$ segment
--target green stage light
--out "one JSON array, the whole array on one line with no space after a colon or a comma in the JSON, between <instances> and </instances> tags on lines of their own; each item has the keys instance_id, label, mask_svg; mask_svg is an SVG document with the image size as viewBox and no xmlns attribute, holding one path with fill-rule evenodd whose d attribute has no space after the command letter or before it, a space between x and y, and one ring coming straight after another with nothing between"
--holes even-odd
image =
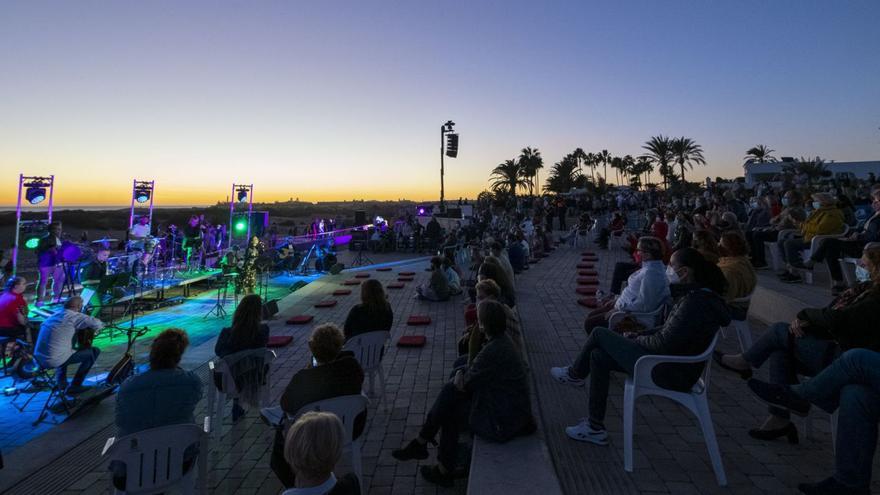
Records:
<instances>
[{"instance_id":1,"label":"green stage light","mask_svg":"<svg viewBox=\"0 0 880 495\"><path fill-rule=\"evenodd\" d=\"M28 239L25 243L25 247L28 249L36 249L38 246L40 241L39 237L33 237Z\"/></svg>"},{"instance_id":2,"label":"green stage light","mask_svg":"<svg viewBox=\"0 0 880 495\"><path fill-rule=\"evenodd\" d=\"M237 220L234 224L234 230L238 232L242 232L246 230L247 228L247 221L242 219L243 220Z\"/></svg>"}]
</instances>

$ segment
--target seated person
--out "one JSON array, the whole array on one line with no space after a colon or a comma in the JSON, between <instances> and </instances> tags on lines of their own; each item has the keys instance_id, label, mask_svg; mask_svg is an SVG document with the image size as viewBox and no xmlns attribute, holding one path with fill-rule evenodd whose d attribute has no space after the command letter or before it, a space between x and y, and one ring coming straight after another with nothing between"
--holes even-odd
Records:
<instances>
[{"instance_id":1,"label":"seated person","mask_svg":"<svg viewBox=\"0 0 880 495\"><path fill-rule=\"evenodd\" d=\"M287 271L292 271L297 268L302 258L300 254L296 249L293 241L293 237L289 236L285 239L285 243L278 249L278 263L277 265L279 269Z\"/></svg>"},{"instance_id":2,"label":"seated person","mask_svg":"<svg viewBox=\"0 0 880 495\"><path fill-rule=\"evenodd\" d=\"M361 302L352 307L348 314L344 326L344 333L346 341L359 334L376 331L390 331L393 323L393 312L381 282L375 279L369 279L361 284Z\"/></svg>"},{"instance_id":3,"label":"seated person","mask_svg":"<svg viewBox=\"0 0 880 495\"><path fill-rule=\"evenodd\" d=\"M442 269L447 279L449 290L451 295L457 295L462 293L461 280L460 274L458 272L455 268L454 263L447 257L443 257Z\"/></svg>"},{"instance_id":4,"label":"seated person","mask_svg":"<svg viewBox=\"0 0 880 495\"><path fill-rule=\"evenodd\" d=\"M730 230L722 233L718 248L721 255L718 262L718 266L724 274L727 281L727 288L724 297L731 309L732 318L738 320L745 320L749 304L734 301L751 295L757 284L757 275L748 257L748 245L742 233L735 230Z\"/></svg>"},{"instance_id":5,"label":"seated person","mask_svg":"<svg viewBox=\"0 0 880 495\"><path fill-rule=\"evenodd\" d=\"M611 221L608 226L601 229L598 237L595 242L603 249L607 249L610 238L613 233L623 232L626 222L620 212L614 212Z\"/></svg>"},{"instance_id":6,"label":"seated person","mask_svg":"<svg viewBox=\"0 0 880 495\"><path fill-rule=\"evenodd\" d=\"M202 397L202 384L200 378L192 371L188 371L179 367L182 356L189 344L188 336L183 330L172 328L161 332L151 343L149 359L149 371L133 375L123 382L119 389L116 401L115 421L118 431L117 437L122 437L141 431L164 426L195 423L194 411L196 406ZM124 463L111 463L110 469L113 474L113 482L117 489L125 490L126 472ZM183 458L184 472L192 467L199 452L195 446L190 446L185 450Z\"/></svg>"},{"instance_id":7,"label":"seated person","mask_svg":"<svg viewBox=\"0 0 880 495\"><path fill-rule=\"evenodd\" d=\"M281 396L280 403L282 410L289 415L294 415L303 407L314 402L339 396L360 394L363 386L364 372L352 353L342 350L344 343L344 336L341 330L333 324L324 324L316 326L307 342L314 359L309 366L294 374ZM283 439L279 430L276 436L270 466L284 486L288 488L295 486L296 480L295 474L283 460ZM354 419L354 439L359 438L366 424L366 412Z\"/></svg>"},{"instance_id":8,"label":"seated person","mask_svg":"<svg viewBox=\"0 0 880 495\"><path fill-rule=\"evenodd\" d=\"M787 283L797 283L801 281L801 276L795 271L795 267L802 264L801 251L810 248L813 237L820 235L841 234L845 227L843 212L837 206L835 197L828 193L813 193L813 210L801 226L799 235L779 242L778 246L781 251L783 260L788 264L786 271L779 275L780 279Z\"/></svg>"},{"instance_id":9,"label":"seated person","mask_svg":"<svg viewBox=\"0 0 880 495\"><path fill-rule=\"evenodd\" d=\"M269 327L262 322L262 301L259 295L251 294L244 297L239 303L233 315L231 327L226 327L221 330L215 345L215 354L221 358L243 351L265 348L268 343L269 335ZM264 377L263 373L248 373L247 369L237 369L234 364L231 369L235 377L236 385L246 402L255 407L259 407L259 392ZM235 398L233 402L232 415L233 422L237 422L247 411L241 406L239 398ZM240 377L235 371L243 372Z\"/></svg>"},{"instance_id":10,"label":"seated person","mask_svg":"<svg viewBox=\"0 0 880 495\"><path fill-rule=\"evenodd\" d=\"M854 232L844 239L832 238L825 239L811 255L809 259L802 263L794 262L793 266L797 268L811 269L815 263L825 260L832 280L832 294L836 296L846 289L843 279L843 275L840 263L841 257L858 256L866 244L880 241L880 189L875 189L871 195L872 201L871 206L875 213L866 221L862 229Z\"/></svg>"},{"instance_id":11,"label":"seated person","mask_svg":"<svg viewBox=\"0 0 880 495\"><path fill-rule=\"evenodd\" d=\"M409 442L404 448L393 451L392 456L401 461L416 459L423 460L428 458L427 443L437 444L434 439L439 432L438 464L431 466L421 466L420 473L427 481L443 486L452 486L459 432L466 428L476 435L494 442L505 442L517 436L533 433L537 429L532 415L528 375L521 355L505 332L507 316L504 306L496 301L484 301L477 308L480 327L489 340L468 368L457 370L452 380L444 386L435 400L417 437Z\"/></svg>"},{"instance_id":12,"label":"seated person","mask_svg":"<svg viewBox=\"0 0 880 495\"><path fill-rule=\"evenodd\" d=\"M516 236L512 235L508 237L508 249L507 247L509 264L512 266L514 273L519 273L528 268L528 254L525 248L516 238Z\"/></svg>"},{"instance_id":13,"label":"seated person","mask_svg":"<svg viewBox=\"0 0 880 495\"><path fill-rule=\"evenodd\" d=\"M0 295L0 337L6 337L12 339L22 339L29 340L27 329L28 319L28 306L23 294L26 289L27 283L26 278L19 276L8 278L3 291Z\"/></svg>"},{"instance_id":14,"label":"seated person","mask_svg":"<svg viewBox=\"0 0 880 495\"><path fill-rule=\"evenodd\" d=\"M493 241L490 246L490 254L495 257L507 276L509 280L513 281L515 274L514 269L507 252L501 242L497 241ZM480 265L476 265L474 272L478 271Z\"/></svg>"},{"instance_id":15,"label":"seated person","mask_svg":"<svg viewBox=\"0 0 880 495\"><path fill-rule=\"evenodd\" d=\"M611 313L616 311L637 312L642 313L654 311L670 298L670 291L665 266L662 260L663 245L659 239L649 236L643 236L638 239L636 253L641 261L641 267L634 272L628 277L626 286L618 297L611 297L601 302L598 307L590 312L584 323L585 331L589 334L596 326L606 326Z\"/></svg>"},{"instance_id":16,"label":"seated person","mask_svg":"<svg viewBox=\"0 0 880 495\"><path fill-rule=\"evenodd\" d=\"M718 238L709 229L700 229L693 232L692 238L691 247L695 249L709 262L717 264L720 257L720 253L718 249Z\"/></svg>"},{"instance_id":17,"label":"seated person","mask_svg":"<svg viewBox=\"0 0 880 495\"><path fill-rule=\"evenodd\" d=\"M451 295L448 280L442 268L442 257L436 256L431 259L431 275L428 282L417 287L417 299L436 301L448 301Z\"/></svg>"},{"instance_id":18,"label":"seated person","mask_svg":"<svg viewBox=\"0 0 880 495\"><path fill-rule=\"evenodd\" d=\"M838 412L835 451L835 470L832 476L817 483L803 483L798 485L800 492L811 495L846 494L870 494L870 488L874 453L876 449L880 416L880 353L865 349L854 349L846 352L816 376L798 385L772 384L753 379L749 381L749 386L759 398L778 409L789 410L803 416L808 415L811 404L815 404L828 413Z\"/></svg>"},{"instance_id":19,"label":"seated person","mask_svg":"<svg viewBox=\"0 0 880 495\"><path fill-rule=\"evenodd\" d=\"M129 234L129 238L134 241L143 241L146 237L150 235L151 230L150 220L148 215L143 215L138 218L138 221L130 229Z\"/></svg>"},{"instance_id":20,"label":"seated person","mask_svg":"<svg viewBox=\"0 0 880 495\"><path fill-rule=\"evenodd\" d=\"M767 268L764 242L777 242L779 231L789 229L799 228L800 224L806 219L806 214L800 204L800 195L793 189L784 194L782 200L783 210L771 218L767 227L757 227L746 231L746 237L750 245L752 263L756 269Z\"/></svg>"},{"instance_id":21,"label":"seated person","mask_svg":"<svg viewBox=\"0 0 880 495\"><path fill-rule=\"evenodd\" d=\"M806 308L800 311L792 323L783 322L775 323L743 354L725 355L717 352L712 356L721 367L738 373L744 378L751 377L752 369L760 367L769 360L769 382L776 384L797 384L796 374L814 376L826 367L840 351L855 348L866 348L880 351L880 335L875 330L875 319L880 309L880 242L867 245L862 258L870 278L856 287L846 291L824 308ZM750 430L748 435L760 440L769 440L785 436L790 443L798 443L798 432L787 411L772 406L769 411L770 415L759 429Z\"/></svg>"},{"instance_id":22,"label":"seated person","mask_svg":"<svg viewBox=\"0 0 880 495\"><path fill-rule=\"evenodd\" d=\"M300 417L289 429L285 437L284 456L292 472L296 473L296 481L294 487L283 491L281 495L361 495L359 481L353 473L349 473L337 479L333 472L342 455L342 451L345 444L345 433L343 424L335 414L327 412L307 412Z\"/></svg>"},{"instance_id":23,"label":"seated person","mask_svg":"<svg viewBox=\"0 0 880 495\"><path fill-rule=\"evenodd\" d=\"M56 378L58 386L69 395L75 395L84 392L90 388L83 385L86 376L100 354L100 350L90 345L77 350L72 345L78 337L77 333L88 330L98 331L103 327L103 322L82 313L83 301L78 295L68 299L64 304L64 308L56 312L42 323L34 350L34 358L41 367L48 368L56 368ZM69 387L67 380L67 366L79 363L79 367Z\"/></svg>"},{"instance_id":24,"label":"seated person","mask_svg":"<svg viewBox=\"0 0 880 495\"><path fill-rule=\"evenodd\" d=\"M576 425L566 428L566 434L572 439L603 445L608 444L608 435L604 425L611 371L617 371L632 375L636 361L644 355L661 355L694 356L705 352L720 327L728 325L730 321L729 311L721 295L724 291L726 282L719 268L690 247L673 253L670 263L679 280L697 287L678 300L662 327L639 335L629 333L622 335L601 327L593 331L574 363L569 366L551 368L551 376L560 383L580 387L589 379L589 416ZM699 379L703 369L703 364L669 364L654 369L653 377L658 386L678 391L688 391Z\"/></svg>"},{"instance_id":25,"label":"seated person","mask_svg":"<svg viewBox=\"0 0 880 495\"><path fill-rule=\"evenodd\" d=\"M515 307L516 298L515 291L512 280L509 280L505 272L496 258L489 256L480 267L478 274L478 282L484 280L492 280L496 282L501 290L500 301L510 308Z\"/></svg>"},{"instance_id":26,"label":"seated person","mask_svg":"<svg viewBox=\"0 0 880 495\"><path fill-rule=\"evenodd\" d=\"M500 302L501 290L497 283L491 279L484 279L475 285L476 295L476 304L469 305L465 312L465 320L468 327L464 336L460 341L460 354L467 355L467 360L456 360L455 367L465 364L470 365L488 339L479 327L476 307L483 301L496 301ZM506 333L513 342L516 348L525 356L525 346L523 341L520 323L518 314L509 307L504 305L507 316Z\"/></svg>"}]
</instances>

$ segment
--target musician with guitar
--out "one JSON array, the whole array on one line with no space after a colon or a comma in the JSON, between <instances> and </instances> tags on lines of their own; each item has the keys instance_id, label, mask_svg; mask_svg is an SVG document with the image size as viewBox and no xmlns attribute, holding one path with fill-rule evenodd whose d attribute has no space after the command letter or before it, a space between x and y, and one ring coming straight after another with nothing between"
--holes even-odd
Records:
<instances>
[{"instance_id":1,"label":"musician with guitar","mask_svg":"<svg viewBox=\"0 0 880 495\"><path fill-rule=\"evenodd\" d=\"M61 294L64 288L65 272L61 257L62 237L62 222L52 222L49 226L49 233L40 239L36 252L38 258L39 280L37 290L37 299L34 305L39 306L43 304L49 279L53 279L53 289L54 297L53 302L57 303L61 301Z\"/></svg>"},{"instance_id":2,"label":"musician with guitar","mask_svg":"<svg viewBox=\"0 0 880 495\"><path fill-rule=\"evenodd\" d=\"M277 268L288 272L293 272L298 265L301 259L301 255L296 251L292 237L287 237L286 242L282 247L278 249L277 262Z\"/></svg>"},{"instance_id":3,"label":"musician with guitar","mask_svg":"<svg viewBox=\"0 0 880 495\"><path fill-rule=\"evenodd\" d=\"M91 344L96 332L104 326L102 321L82 313L83 301L78 295L66 301L63 309L59 310L42 323L35 347L34 357L40 366L46 368L57 368L56 377L59 387L68 395L77 395L91 388L83 385L85 378L100 354L100 350ZM67 380L67 366L79 363L79 367L69 387Z\"/></svg>"}]
</instances>

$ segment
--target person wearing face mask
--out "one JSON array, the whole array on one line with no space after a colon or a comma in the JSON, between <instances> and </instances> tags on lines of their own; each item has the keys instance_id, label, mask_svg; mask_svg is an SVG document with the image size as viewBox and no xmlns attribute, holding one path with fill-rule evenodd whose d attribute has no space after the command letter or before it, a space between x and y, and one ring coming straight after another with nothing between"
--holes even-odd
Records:
<instances>
[{"instance_id":1,"label":"person wearing face mask","mask_svg":"<svg viewBox=\"0 0 880 495\"><path fill-rule=\"evenodd\" d=\"M835 198L830 193L814 193L812 202L813 210L801 226L800 231L800 238L787 239L779 243L782 249L783 260L788 264L787 270L779 276L782 281L788 283L796 283L801 281L801 276L795 272L795 267L805 268L800 252L810 247L812 238L818 235L830 235L842 233L845 228L844 216L841 210L837 207Z\"/></svg>"},{"instance_id":2,"label":"person wearing face mask","mask_svg":"<svg viewBox=\"0 0 880 495\"><path fill-rule=\"evenodd\" d=\"M754 290L757 283L756 273L748 259L748 246L742 234L738 231L727 231L722 234L718 246L721 256L718 261L718 265L724 274L728 283L726 291L723 295L731 309L732 317L738 320L745 320L747 313L748 305L734 301L749 296Z\"/></svg>"},{"instance_id":3,"label":"person wearing face mask","mask_svg":"<svg viewBox=\"0 0 880 495\"><path fill-rule=\"evenodd\" d=\"M764 246L764 242L777 242L779 230L798 228L806 218L805 212L799 205L800 197L796 191L790 189L782 198L783 211L771 218L767 227L757 227L746 230L746 238L750 247L752 265L757 269L767 268Z\"/></svg>"},{"instance_id":4,"label":"person wearing face mask","mask_svg":"<svg viewBox=\"0 0 880 495\"><path fill-rule=\"evenodd\" d=\"M705 352L719 328L730 324L730 314L721 294L725 291L726 281L720 269L706 260L695 249L687 248L673 253L670 263L679 280L694 287L674 305L663 326L648 332L621 335L605 328L596 328L590 335L574 363L570 366L550 368L551 375L558 383L581 388L589 379L589 416L576 425L566 428L566 434L574 440L603 445L608 445L608 435L604 425L611 371L622 372L632 376L637 360L646 355L666 355L693 356ZM687 391L698 381L704 364L672 364L656 368L652 378L659 386L679 391Z\"/></svg>"},{"instance_id":5,"label":"person wearing face mask","mask_svg":"<svg viewBox=\"0 0 880 495\"><path fill-rule=\"evenodd\" d=\"M872 201L871 206L875 213L865 223L862 229L851 234L844 239L830 238L823 241L809 259L802 263L792 263L795 268L811 269L815 263L825 260L832 280L832 295L838 295L846 289L840 264L840 258L857 256L868 243L880 241L880 189L875 189L871 195Z\"/></svg>"},{"instance_id":6,"label":"person wearing face mask","mask_svg":"<svg viewBox=\"0 0 880 495\"><path fill-rule=\"evenodd\" d=\"M753 197L750 201L750 208L745 226L745 232L768 226L771 218L770 212L770 208L767 201L767 196L763 197Z\"/></svg>"},{"instance_id":7,"label":"person wearing face mask","mask_svg":"<svg viewBox=\"0 0 880 495\"><path fill-rule=\"evenodd\" d=\"M876 332L876 322L880 314L880 243L876 242L865 245L859 268L860 283L832 300L828 306L821 308L806 308L800 311L792 322L779 322L774 324L744 353L727 355L716 352L712 358L723 368L737 373L744 379L751 378L753 369L759 368L769 361L769 382L780 385L797 383L797 375L815 376L831 363L841 352L855 348L866 348L880 352L880 332ZM769 407L770 414L761 427L748 431L751 437L762 440L768 440L784 437L792 444L798 443L798 432L787 411L778 407Z\"/></svg>"}]
</instances>

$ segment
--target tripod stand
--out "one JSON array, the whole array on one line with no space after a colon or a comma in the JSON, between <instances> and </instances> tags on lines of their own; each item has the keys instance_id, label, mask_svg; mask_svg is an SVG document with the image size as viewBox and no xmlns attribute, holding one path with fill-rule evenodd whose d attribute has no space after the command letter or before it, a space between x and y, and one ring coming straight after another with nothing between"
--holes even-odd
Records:
<instances>
[{"instance_id":1,"label":"tripod stand","mask_svg":"<svg viewBox=\"0 0 880 495\"><path fill-rule=\"evenodd\" d=\"M222 275L222 285L217 289L216 296L216 301L214 305L208 313L204 315L203 319L207 319L208 317L213 315L219 318L227 317L227 312L224 308L228 294L229 281L239 275L233 272Z\"/></svg>"},{"instance_id":2,"label":"tripod stand","mask_svg":"<svg viewBox=\"0 0 880 495\"><path fill-rule=\"evenodd\" d=\"M357 267L367 265L371 265L375 263L368 257L364 254L366 249L365 249L368 242L369 241L363 240L360 244L357 255L350 265L353 267Z\"/></svg>"}]
</instances>

